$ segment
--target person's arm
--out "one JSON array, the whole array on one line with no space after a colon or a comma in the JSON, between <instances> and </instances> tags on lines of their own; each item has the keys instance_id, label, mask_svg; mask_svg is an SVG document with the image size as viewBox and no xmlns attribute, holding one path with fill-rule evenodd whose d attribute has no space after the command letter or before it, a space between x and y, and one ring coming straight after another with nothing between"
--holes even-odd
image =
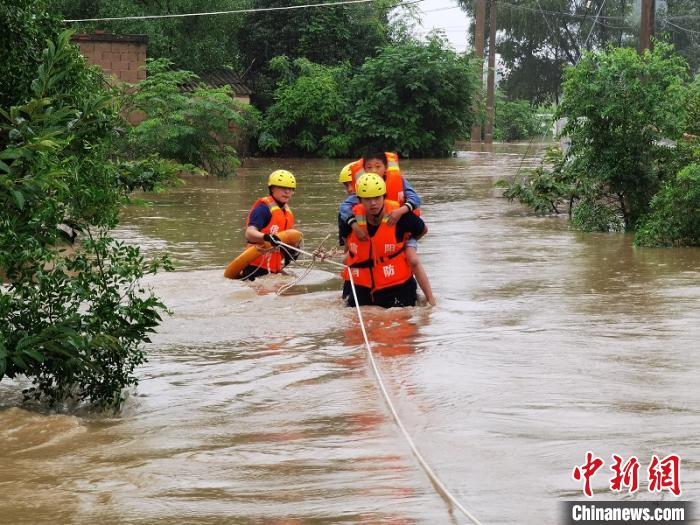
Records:
<instances>
[{"instance_id":1,"label":"person's arm","mask_svg":"<svg viewBox=\"0 0 700 525\"><path fill-rule=\"evenodd\" d=\"M272 214L267 206L262 203L255 207L252 213L247 227L245 231L245 240L250 243L259 244L265 242L265 235L260 231L268 225L272 218Z\"/></svg>"},{"instance_id":2,"label":"person's arm","mask_svg":"<svg viewBox=\"0 0 700 525\"><path fill-rule=\"evenodd\" d=\"M354 194L347 196L341 204L340 209L340 220L350 225L351 219L354 219L353 208L359 201L358 197Z\"/></svg>"},{"instance_id":3,"label":"person's arm","mask_svg":"<svg viewBox=\"0 0 700 525\"><path fill-rule=\"evenodd\" d=\"M344 240L343 244L347 244L345 242L352 231L351 227L347 225L347 224L343 222L339 222L339 237Z\"/></svg>"},{"instance_id":4,"label":"person's arm","mask_svg":"<svg viewBox=\"0 0 700 525\"><path fill-rule=\"evenodd\" d=\"M417 240L421 238L427 234L428 230L427 226L421 218L412 213L410 213L401 217L397 224L396 230L397 240L402 239L405 233L407 233Z\"/></svg>"},{"instance_id":5,"label":"person's arm","mask_svg":"<svg viewBox=\"0 0 700 525\"><path fill-rule=\"evenodd\" d=\"M345 224L342 220L340 214L338 214L338 220L337 218L338 226L338 241L340 246L344 246L345 244L345 237L343 234L343 226L345 226Z\"/></svg>"},{"instance_id":6,"label":"person's arm","mask_svg":"<svg viewBox=\"0 0 700 525\"><path fill-rule=\"evenodd\" d=\"M404 205L408 205L410 207L410 211L420 208L421 204L421 199L412 187L405 177L403 177L403 188L405 201L406 201Z\"/></svg>"},{"instance_id":7,"label":"person's arm","mask_svg":"<svg viewBox=\"0 0 700 525\"><path fill-rule=\"evenodd\" d=\"M340 217L343 222L353 229L359 240L364 241L368 239L367 235L357 223L356 219L353 214L352 209L355 205L359 203L359 198L354 194L348 196L341 205L340 210Z\"/></svg>"},{"instance_id":8,"label":"person's arm","mask_svg":"<svg viewBox=\"0 0 700 525\"><path fill-rule=\"evenodd\" d=\"M415 191L408 182L406 178L402 176L404 199L405 200L404 204L389 214L388 223L390 225L397 223L400 218L406 214L420 207L421 200Z\"/></svg>"}]
</instances>

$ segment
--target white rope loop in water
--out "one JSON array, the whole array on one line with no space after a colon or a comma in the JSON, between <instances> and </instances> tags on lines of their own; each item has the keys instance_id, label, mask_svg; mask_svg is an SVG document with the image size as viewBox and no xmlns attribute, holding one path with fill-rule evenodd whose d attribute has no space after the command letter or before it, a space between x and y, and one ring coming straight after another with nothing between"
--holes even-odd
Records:
<instances>
[{"instance_id":1,"label":"white rope loop in water","mask_svg":"<svg viewBox=\"0 0 700 525\"><path fill-rule=\"evenodd\" d=\"M364 341L371 367L387 405L397 425L403 434L409 445L414 455L425 472L438 493L451 504L462 512L470 521L476 525L482 525L451 493L444 485L423 457L401 420L384 384L371 348L358 300L352 273L347 265L329 260L328 263L343 268L347 267L352 291ZM280 245L306 255L314 257L314 254L310 253L291 245L281 242Z\"/></svg>"}]
</instances>

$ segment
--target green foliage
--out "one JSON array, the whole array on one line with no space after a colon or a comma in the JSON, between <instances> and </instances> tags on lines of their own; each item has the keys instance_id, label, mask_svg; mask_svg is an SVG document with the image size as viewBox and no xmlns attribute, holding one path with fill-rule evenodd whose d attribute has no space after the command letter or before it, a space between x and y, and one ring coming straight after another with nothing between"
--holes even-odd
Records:
<instances>
[{"instance_id":1,"label":"green foliage","mask_svg":"<svg viewBox=\"0 0 700 525\"><path fill-rule=\"evenodd\" d=\"M293 63L286 57L276 57L270 63L270 67L281 79L274 94L274 102L266 112L259 145L263 151L269 151L296 154L316 153L322 156L335 157L349 155L350 139L345 127L346 115L349 109L347 90L343 88L349 79L349 67L345 65L333 67L314 64L305 59L297 59Z\"/></svg>"},{"instance_id":2,"label":"green foliage","mask_svg":"<svg viewBox=\"0 0 700 525\"><path fill-rule=\"evenodd\" d=\"M47 0L4 0L0 5L0 62L3 71L0 77L0 107L8 107L25 101L30 94L30 84L41 61L41 51L45 48L46 40L55 38L61 30L60 19L48 13Z\"/></svg>"},{"instance_id":3,"label":"green foliage","mask_svg":"<svg viewBox=\"0 0 700 525\"><path fill-rule=\"evenodd\" d=\"M700 246L700 164L692 164L687 166L674 177L665 181L661 189L654 197L651 202L651 212L641 220L635 239L635 244L643 246Z\"/></svg>"},{"instance_id":4,"label":"green foliage","mask_svg":"<svg viewBox=\"0 0 700 525\"><path fill-rule=\"evenodd\" d=\"M686 115L685 111L687 66L683 59L674 54L670 46L658 43L653 52L647 52L641 57L632 49L621 48L586 54L577 66L569 68L565 71L564 99L558 109L557 117L566 117L568 121L563 131L571 140L569 154L572 160L568 167L577 182L581 197L581 206L573 211L574 223L586 229L609 229L618 223L610 218L621 216L623 228L633 229L641 215L647 211L649 202L659 186L660 178L658 159L664 156L661 139L677 139L684 130Z\"/></svg>"},{"instance_id":5,"label":"green foliage","mask_svg":"<svg viewBox=\"0 0 700 525\"><path fill-rule=\"evenodd\" d=\"M498 3L497 24L498 36L496 49L507 73L501 86L511 98L520 98L539 103L559 100L563 66L577 64L586 51L603 48L609 44L620 46L631 40L630 30L624 19L633 13L636 0L621 0L613 2L602 0L593 0L582 2L575 0L516 0L508 3ZM474 18L474 0L459 0L459 4ZM488 43L488 13L485 32ZM595 16L600 11L601 19Z\"/></svg>"},{"instance_id":6,"label":"green foliage","mask_svg":"<svg viewBox=\"0 0 700 525\"><path fill-rule=\"evenodd\" d=\"M211 88L201 85L190 92L181 90L180 85L199 78L191 71L171 71L169 61L162 59L147 62L148 78L135 85L125 87L125 109L130 112L142 112L147 117L142 122L128 129L123 149L137 158L155 153L180 163L197 166L211 173L223 176L234 172L240 163L234 145L241 135L248 135L257 128L258 116L255 110L234 100L229 87Z\"/></svg>"},{"instance_id":7,"label":"green foliage","mask_svg":"<svg viewBox=\"0 0 700 525\"><path fill-rule=\"evenodd\" d=\"M440 35L434 35L427 42L407 41L392 44L382 49L377 57L369 59L364 63L350 84L353 111L350 117L351 131L357 135L359 147L368 142L400 152L403 156L441 156L450 153L457 138L465 136L471 126L473 115L471 107L475 84L474 69L467 58L454 52Z\"/></svg>"},{"instance_id":8,"label":"green foliage","mask_svg":"<svg viewBox=\"0 0 700 525\"><path fill-rule=\"evenodd\" d=\"M498 180L495 186L505 188L503 195L510 201L516 199L540 214L560 213L561 206L565 204L571 209L571 204L577 197L575 183L566 167L566 159L559 148L548 148L540 165L520 178L512 181L504 179Z\"/></svg>"},{"instance_id":9,"label":"green foliage","mask_svg":"<svg viewBox=\"0 0 700 525\"><path fill-rule=\"evenodd\" d=\"M305 58L318 64L333 65L344 60L359 66L367 57L375 55L375 48L386 44L388 40L386 33L388 21L387 14L389 7L397 2L382 1L372 4L328 7L321 9L299 9L248 13L242 16L242 29L238 35L239 47L249 62L254 60L253 69L260 69L276 56L287 55L290 59ZM307 4L302 0L271 0L264 6L270 8Z\"/></svg>"},{"instance_id":10,"label":"green foliage","mask_svg":"<svg viewBox=\"0 0 700 525\"><path fill-rule=\"evenodd\" d=\"M657 2L656 25L657 37L671 43L674 47L689 63L693 71L697 73L700 69L700 40L698 36L700 32L700 3L695 0L667 0L663 2Z\"/></svg>"},{"instance_id":11,"label":"green foliage","mask_svg":"<svg viewBox=\"0 0 700 525\"><path fill-rule=\"evenodd\" d=\"M397 2L393 0L380 0L372 3L316 8L259 12L242 15L240 29L237 33L237 43L254 90L254 103L264 112L274 101L273 95L278 77L268 66L270 61L277 56L287 56L292 62L299 58L305 58L314 63L329 66L346 62L358 67L368 57L375 56L378 48L389 42L387 13ZM270 0L264 4L268 8L307 4L306 0Z\"/></svg>"},{"instance_id":12,"label":"green foliage","mask_svg":"<svg viewBox=\"0 0 700 525\"><path fill-rule=\"evenodd\" d=\"M540 134L544 131L542 123L537 116L536 109L527 100L508 100L498 91L495 109L494 136L495 140L508 141L521 140L535 136Z\"/></svg>"},{"instance_id":13,"label":"green foliage","mask_svg":"<svg viewBox=\"0 0 700 525\"><path fill-rule=\"evenodd\" d=\"M686 131L691 134L698 136L700 136L700 75L697 75L688 90L688 100L686 110L687 108L688 115Z\"/></svg>"},{"instance_id":14,"label":"green foliage","mask_svg":"<svg viewBox=\"0 0 700 525\"><path fill-rule=\"evenodd\" d=\"M55 404L71 396L105 406L118 406L122 400L122 388L137 383L132 370L145 359L140 346L157 324L164 306L139 284L139 278L169 264L167 260L145 261L137 248L114 241L108 233L117 224L119 210L129 190L140 186L145 190L159 183L154 176L142 184L110 157L110 138L121 121L110 95L99 82L87 83L95 75L86 73L83 61L69 42L70 33L66 32L46 49L36 79L31 83L32 97L27 103L0 112L2 135L0 158L0 264L5 282L0 290L0 378L24 375L34 383L24 394ZM75 92L65 93L62 83L65 78L84 79ZM65 245L65 231L79 238L73 246Z\"/></svg>"},{"instance_id":15,"label":"green foliage","mask_svg":"<svg viewBox=\"0 0 700 525\"><path fill-rule=\"evenodd\" d=\"M180 68L201 73L214 70L220 70L227 66L238 70L247 65L238 53L236 41L241 23L240 15L230 15L156 19L152 20L94 22L71 24L72 28L79 32L89 33L100 30L118 34L146 34L148 38L148 56L152 58L166 58L172 61ZM107 2L99 2L92 0L52 0L53 8L67 19L76 19L208 12L241 9L240 0L171 0L159 2L145 2L141 0L111 0Z\"/></svg>"}]
</instances>

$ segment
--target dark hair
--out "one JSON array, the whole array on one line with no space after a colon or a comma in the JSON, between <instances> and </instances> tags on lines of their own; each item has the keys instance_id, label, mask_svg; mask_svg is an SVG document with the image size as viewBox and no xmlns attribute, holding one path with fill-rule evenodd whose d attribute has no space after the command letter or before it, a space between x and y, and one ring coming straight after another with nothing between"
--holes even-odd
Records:
<instances>
[{"instance_id":1,"label":"dark hair","mask_svg":"<svg viewBox=\"0 0 700 525\"><path fill-rule=\"evenodd\" d=\"M380 150L369 150L362 156L363 164L370 160L378 159L381 160L385 167L388 165L385 152Z\"/></svg>"}]
</instances>

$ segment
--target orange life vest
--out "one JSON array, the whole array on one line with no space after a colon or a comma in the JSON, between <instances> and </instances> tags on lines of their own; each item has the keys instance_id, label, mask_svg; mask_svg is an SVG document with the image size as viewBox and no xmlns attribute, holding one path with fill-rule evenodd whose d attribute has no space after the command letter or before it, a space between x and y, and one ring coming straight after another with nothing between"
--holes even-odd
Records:
<instances>
[{"instance_id":1,"label":"orange life vest","mask_svg":"<svg viewBox=\"0 0 700 525\"><path fill-rule=\"evenodd\" d=\"M395 153L389 152L385 152L387 167L384 177L387 189L386 199L398 202L401 207L406 201L404 193L404 180L401 174L399 166L399 156ZM354 190L356 180L365 173L363 159L359 159L351 164L350 168L352 179L352 186ZM420 209L413 210L416 215L420 216Z\"/></svg>"},{"instance_id":2,"label":"orange life vest","mask_svg":"<svg viewBox=\"0 0 700 525\"><path fill-rule=\"evenodd\" d=\"M396 225L388 225L388 214L400 206L396 201L385 200L384 207L384 216L375 234L366 241L360 241L353 231L348 237L346 243L349 249L346 263L351 269L354 283L359 286L370 288L372 292L404 283L413 275L405 253L405 239L396 240ZM353 207L353 213L359 226L368 233L365 208L361 203ZM342 275L344 280L349 280L348 268L344 268Z\"/></svg>"},{"instance_id":3,"label":"orange life vest","mask_svg":"<svg viewBox=\"0 0 700 525\"><path fill-rule=\"evenodd\" d=\"M272 196L268 195L257 200L249 212L246 222L248 227L253 210L261 203L265 204L269 208L272 217L268 224L260 231L265 234L266 233L274 234L294 227L294 216L289 206L281 208ZM267 270L271 273L278 273L282 270L283 264L283 259L279 249L275 249L262 254L249 264ZM248 243L247 246L253 246L254 244Z\"/></svg>"},{"instance_id":4,"label":"orange life vest","mask_svg":"<svg viewBox=\"0 0 700 525\"><path fill-rule=\"evenodd\" d=\"M361 158L349 165L352 179L352 186L354 191L356 181L365 173L364 166L364 159ZM397 153L385 152L386 161L387 163L386 176L392 173L398 173L400 176L399 159Z\"/></svg>"}]
</instances>

